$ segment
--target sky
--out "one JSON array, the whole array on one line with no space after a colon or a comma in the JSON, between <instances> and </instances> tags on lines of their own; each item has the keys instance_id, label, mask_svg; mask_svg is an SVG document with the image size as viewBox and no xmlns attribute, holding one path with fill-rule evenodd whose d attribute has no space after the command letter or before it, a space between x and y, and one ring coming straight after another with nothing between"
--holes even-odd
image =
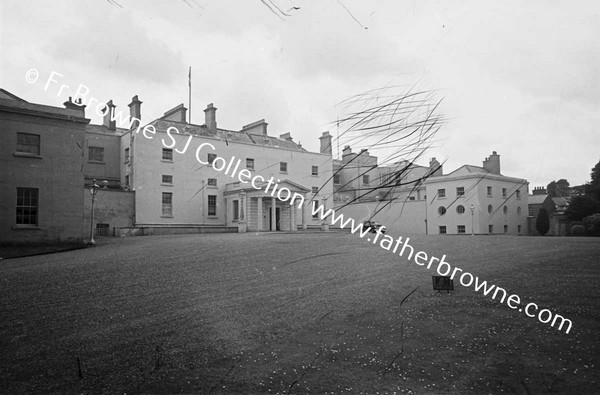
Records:
<instances>
[{"instance_id":1,"label":"sky","mask_svg":"<svg viewBox=\"0 0 600 395\"><path fill-rule=\"evenodd\" d=\"M339 133L336 120L348 116L340 103L361 93L389 86L431 91L445 122L419 164L426 165L432 156L443 162L445 174L465 164L478 165L495 150L501 157L501 174L528 179L531 189L565 177L573 186L589 182L591 169L600 159L600 1L483 1L237 0L178 0L16 1L0 2L0 87L30 102L59 106L82 84L89 88L88 97L104 102L111 99L125 114L134 94L142 101L142 122L150 122L181 103L188 107L188 69L192 68L192 123L204 124L203 110L211 102L217 109L218 127L239 131L243 125L265 118L271 136L288 133L307 150L318 151L322 132ZM98 125L102 119L89 109L85 115ZM37 69L37 81L26 80L28 70ZM53 71L58 82L44 87ZM59 84L67 84L72 91L58 92ZM369 147L353 146L354 151Z\"/></svg>"}]
</instances>

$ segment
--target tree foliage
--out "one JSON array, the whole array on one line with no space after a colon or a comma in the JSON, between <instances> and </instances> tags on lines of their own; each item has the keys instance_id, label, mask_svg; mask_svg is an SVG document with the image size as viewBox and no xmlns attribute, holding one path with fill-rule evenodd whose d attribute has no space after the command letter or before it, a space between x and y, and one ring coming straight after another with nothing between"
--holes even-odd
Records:
<instances>
[{"instance_id":1,"label":"tree foliage","mask_svg":"<svg viewBox=\"0 0 600 395\"><path fill-rule=\"evenodd\" d=\"M552 197L569 197L569 191L570 183L565 179L561 179L557 181L553 181L547 185L547 190L548 194Z\"/></svg>"},{"instance_id":2,"label":"tree foliage","mask_svg":"<svg viewBox=\"0 0 600 395\"><path fill-rule=\"evenodd\" d=\"M571 200L567 209L565 213L570 221L579 221L588 216L593 214L600 213L600 202L594 198L590 196L584 195L586 196L574 196Z\"/></svg>"},{"instance_id":3,"label":"tree foliage","mask_svg":"<svg viewBox=\"0 0 600 395\"><path fill-rule=\"evenodd\" d=\"M586 195L590 196L594 198L600 202L600 161L592 168L591 177L591 181L586 187Z\"/></svg>"},{"instance_id":4,"label":"tree foliage","mask_svg":"<svg viewBox=\"0 0 600 395\"><path fill-rule=\"evenodd\" d=\"M540 235L544 236L549 230L550 226L550 222L548 212L545 208L541 208L538 213L536 220L536 229Z\"/></svg>"}]
</instances>

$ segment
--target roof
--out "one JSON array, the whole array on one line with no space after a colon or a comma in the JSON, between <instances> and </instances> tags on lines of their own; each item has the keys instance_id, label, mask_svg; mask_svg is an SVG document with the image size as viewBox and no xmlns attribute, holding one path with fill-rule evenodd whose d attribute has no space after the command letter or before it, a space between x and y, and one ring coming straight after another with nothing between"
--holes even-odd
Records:
<instances>
[{"instance_id":1,"label":"roof","mask_svg":"<svg viewBox=\"0 0 600 395\"><path fill-rule=\"evenodd\" d=\"M117 126L116 130L112 130L108 128L108 127L104 125L100 125L88 124L86 127L86 132L92 132L104 134L115 135L120 136L128 132L130 130L123 128L118 128Z\"/></svg>"},{"instance_id":2,"label":"roof","mask_svg":"<svg viewBox=\"0 0 600 395\"><path fill-rule=\"evenodd\" d=\"M27 101L18 97L15 95L9 92L4 89L0 88L0 98L5 99L17 100L18 101L24 102L26 103Z\"/></svg>"},{"instance_id":3,"label":"roof","mask_svg":"<svg viewBox=\"0 0 600 395\"><path fill-rule=\"evenodd\" d=\"M568 206L569 202L569 201L567 198L563 197L553 197L552 199L554 203L557 207L564 206Z\"/></svg>"},{"instance_id":4,"label":"roof","mask_svg":"<svg viewBox=\"0 0 600 395\"><path fill-rule=\"evenodd\" d=\"M528 204L542 204L545 202L549 195L547 194L541 194L537 195L529 195L528 200Z\"/></svg>"},{"instance_id":5,"label":"roof","mask_svg":"<svg viewBox=\"0 0 600 395\"><path fill-rule=\"evenodd\" d=\"M280 148L305 152L308 152L293 141L283 140L276 137L265 135L260 135L237 131L222 129L217 128L216 132L211 131L204 125L198 125L160 119L149 122L158 130L165 131L170 127L175 127L179 132L198 136L202 136L214 138L227 142L244 143L276 148Z\"/></svg>"}]
</instances>

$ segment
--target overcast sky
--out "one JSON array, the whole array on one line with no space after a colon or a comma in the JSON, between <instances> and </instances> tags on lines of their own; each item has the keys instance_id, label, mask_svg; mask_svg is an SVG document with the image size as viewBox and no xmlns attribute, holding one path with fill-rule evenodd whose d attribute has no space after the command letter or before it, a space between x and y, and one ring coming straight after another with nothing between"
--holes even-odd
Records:
<instances>
[{"instance_id":1,"label":"overcast sky","mask_svg":"<svg viewBox=\"0 0 600 395\"><path fill-rule=\"evenodd\" d=\"M90 88L90 96L104 102L110 99L124 112L135 94L142 100L142 121L148 122L181 103L188 105L188 66L192 67L192 123L203 124L206 104L215 103L219 128L238 130L244 125L263 118L269 123L269 134L276 136L288 132L308 150L318 151L320 134L327 130L336 135L335 119L344 115L337 103L359 93L391 84L413 85L435 92L447 121L437 135L437 143L420 163L426 165L431 156L445 161L445 173L465 164L479 165L494 150L501 155L502 174L528 179L531 189L565 177L573 186L589 181L591 169L600 159L600 1L460 1L258 0L220 1L212 0L150 1L134 0L60 1L1 1L0 5L1 53L0 86L27 101L59 107L69 94L58 97L56 85L44 91L44 83L53 70L63 75L60 81L74 88L81 83ZM39 81L30 85L24 76L31 67L39 70ZM88 110L94 124L102 120Z\"/></svg>"}]
</instances>

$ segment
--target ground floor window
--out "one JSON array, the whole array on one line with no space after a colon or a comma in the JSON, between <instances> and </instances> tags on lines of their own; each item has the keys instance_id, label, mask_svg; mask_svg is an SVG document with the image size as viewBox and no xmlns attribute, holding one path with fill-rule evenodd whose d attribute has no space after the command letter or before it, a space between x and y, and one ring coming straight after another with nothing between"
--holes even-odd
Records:
<instances>
[{"instance_id":1,"label":"ground floor window","mask_svg":"<svg viewBox=\"0 0 600 395\"><path fill-rule=\"evenodd\" d=\"M38 214L39 190L36 188L17 188L16 222L17 225L38 225Z\"/></svg>"},{"instance_id":2,"label":"ground floor window","mask_svg":"<svg viewBox=\"0 0 600 395\"><path fill-rule=\"evenodd\" d=\"M493 226L491 223L488 227L488 231L490 234L493 233Z\"/></svg>"},{"instance_id":3,"label":"ground floor window","mask_svg":"<svg viewBox=\"0 0 600 395\"><path fill-rule=\"evenodd\" d=\"M208 213L207 211L208 216L216 216L217 214L217 196L215 195L208 195Z\"/></svg>"},{"instance_id":4,"label":"ground floor window","mask_svg":"<svg viewBox=\"0 0 600 395\"><path fill-rule=\"evenodd\" d=\"M508 233L508 225L504 225L504 233Z\"/></svg>"},{"instance_id":5,"label":"ground floor window","mask_svg":"<svg viewBox=\"0 0 600 395\"><path fill-rule=\"evenodd\" d=\"M458 225L457 227L457 231L459 234L463 234L466 233L466 229L465 225Z\"/></svg>"},{"instance_id":6,"label":"ground floor window","mask_svg":"<svg viewBox=\"0 0 600 395\"><path fill-rule=\"evenodd\" d=\"M172 216L173 210L172 198L173 194L168 192L163 192L162 195L162 215L165 216Z\"/></svg>"},{"instance_id":7,"label":"ground floor window","mask_svg":"<svg viewBox=\"0 0 600 395\"><path fill-rule=\"evenodd\" d=\"M446 226L439 226L439 233L441 234L445 234L447 233L446 228Z\"/></svg>"},{"instance_id":8,"label":"ground floor window","mask_svg":"<svg viewBox=\"0 0 600 395\"><path fill-rule=\"evenodd\" d=\"M312 203L313 209L313 213L316 213L311 217L314 219L318 219L319 217L319 215L316 211L319 205L319 201L317 200L313 200L313 205Z\"/></svg>"},{"instance_id":9,"label":"ground floor window","mask_svg":"<svg viewBox=\"0 0 600 395\"><path fill-rule=\"evenodd\" d=\"M233 200L233 220L235 221L239 220L239 201L237 200Z\"/></svg>"}]
</instances>

